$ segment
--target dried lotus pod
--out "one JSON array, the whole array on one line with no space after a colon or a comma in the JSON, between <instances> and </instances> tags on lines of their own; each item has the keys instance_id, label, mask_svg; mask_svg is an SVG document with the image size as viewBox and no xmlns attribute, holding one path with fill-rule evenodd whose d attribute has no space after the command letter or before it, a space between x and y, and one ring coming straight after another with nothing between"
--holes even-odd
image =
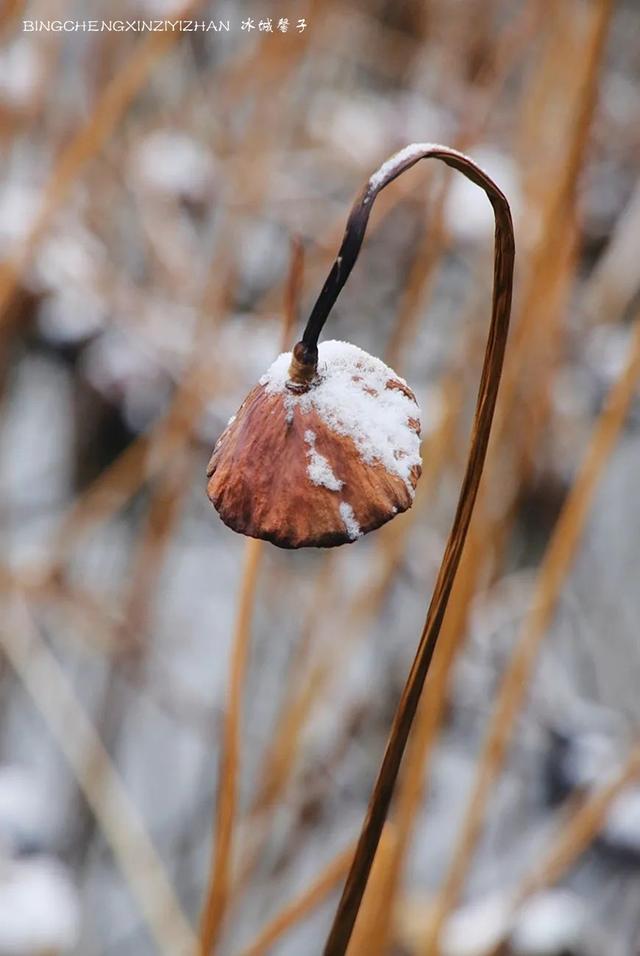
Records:
<instances>
[{"instance_id":1,"label":"dried lotus pod","mask_svg":"<svg viewBox=\"0 0 640 956\"><path fill-rule=\"evenodd\" d=\"M317 344L326 320L357 259L373 204L380 191L422 159L437 159L460 172L487 194L495 216L495 256L491 317L467 459L456 510L411 669L397 707L385 752L334 918L322 952L324 956L345 956L347 951L396 784L401 763L440 634L466 540L488 448L509 329L515 249L512 221L508 201L498 186L472 159L453 149L436 144L413 143L391 156L368 180L352 208L337 257L312 310L301 340L289 356L281 356L251 393L218 442L210 464L209 495L227 522L251 535L257 533L292 547L308 543L337 544L373 528L409 505L420 469L417 447L419 425L413 396L407 386L379 361L344 343ZM367 395L375 401L376 417L361 416L355 403ZM345 527L336 526L335 502Z\"/></svg>"},{"instance_id":2,"label":"dried lotus pod","mask_svg":"<svg viewBox=\"0 0 640 956\"><path fill-rule=\"evenodd\" d=\"M313 362L313 374L307 374L308 366L298 364L291 352L282 354L252 390L219 439L208 466L208 495L225 523L238 532L268 540L283 548L330 547L347 543L376 528L411 506L421 469L419 408L409 386L381 361L348 342L327 341L320 344L317 365Z\"/></svg>"}]
</instances>

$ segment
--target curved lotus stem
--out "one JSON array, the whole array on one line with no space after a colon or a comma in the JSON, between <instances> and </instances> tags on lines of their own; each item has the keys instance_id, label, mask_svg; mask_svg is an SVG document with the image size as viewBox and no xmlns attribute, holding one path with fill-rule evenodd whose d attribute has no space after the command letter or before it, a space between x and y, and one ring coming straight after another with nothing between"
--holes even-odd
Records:
<instances>
[{"instance_id":1,"label":"curved lotus stem","mask_svg":"<svg viewBox=\"0 0 640 956\"><path fill-rule=\"evenodd\" d=\"M387 185L422 158L437 158L459 171L485 191L495 213L495 261L491 320L481 376L467 464L456 511L415 657L396 711L381 767L377 777L352 863L324 950L324 956L345 956L392 797L401 762L439 634L466 538L484 464L502 370L510 317L515 249L512 220L507 199L490 177L465 155L448 147L430 144L413 144L395 154L372 175L352 208L338 255L315 304L301 340L294 350L296 375L307 376L317 363L317 340L326 320L357 259L375 196Z\"/></svg>"}]
</instances>

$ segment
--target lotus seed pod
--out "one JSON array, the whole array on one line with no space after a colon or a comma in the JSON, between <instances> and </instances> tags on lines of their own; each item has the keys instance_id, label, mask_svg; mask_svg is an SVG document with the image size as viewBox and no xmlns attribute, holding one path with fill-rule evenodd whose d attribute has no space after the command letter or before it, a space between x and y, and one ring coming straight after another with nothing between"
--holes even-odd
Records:
<instances>
[{"instance_id":1,"label":"lotus seed pod","mask_svg":"<svg viewBox=\"0 0 640 956\"><path fill-rule=\"evenodd\" d=\"M380 360L351 344L328 340L319 345L317 363L297 362L296 351L280 355L247 397L218 440L208 467L208 494L223 521L235 531L269 541L283 548L332 547L353 541L411 507L421 470L420 447L420 412L414 396L408 385Z\"/></svg>"}]
</instances>

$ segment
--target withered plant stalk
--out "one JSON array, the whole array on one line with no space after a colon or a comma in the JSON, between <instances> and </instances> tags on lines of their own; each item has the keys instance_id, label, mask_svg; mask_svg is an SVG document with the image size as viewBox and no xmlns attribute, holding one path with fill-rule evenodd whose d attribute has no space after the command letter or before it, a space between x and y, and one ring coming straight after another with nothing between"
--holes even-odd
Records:
<instances>
[{"instance_id":1,"label":"withered plant stalk","mask_svg":"<svg viewBox=\"0 0 640 956\"><path fill-rule=\"evenodd\" d=\"M219 791L214 823L214 838L210 871L200 923L199 956L210 956L218 943L231 892L234 837L240 757L240 721L249 652L250 634L263 546L261 540L249 540L246 545L244 570L235 629L232 641L228 698L224 721L219 766ZM281 335L281 346L286 348L296 315L303 273L303 247L298 237L292 241L290 269L286 286Z\"/></svg>"},{"instance_id":2,"label":"withered plant stalk","mask_svg":"<svg viewBox=\"0 0 640 956\"><path fill-rule=\"evenodd\" d=\"M382 189L423 158L436 158L462 173L487 193L495 215L495 258L492 314L482 372L467 464L456 512L415 658L396 712L384 756L342 895L324 950L324 956L343 956L347 949L389 808L402 758L437 641L466 538L485 460L502 369L510 317L514 258L514 235L509 205L501 190L471 159L453 149L421 143L395 155L369 180L352 208L338 255L313 309L302 338L294 350L295 366L303 379L306 370L315 370L317 362L317 343L324 324L358 257L375 198Z\"/></svg>"}]
</instances>

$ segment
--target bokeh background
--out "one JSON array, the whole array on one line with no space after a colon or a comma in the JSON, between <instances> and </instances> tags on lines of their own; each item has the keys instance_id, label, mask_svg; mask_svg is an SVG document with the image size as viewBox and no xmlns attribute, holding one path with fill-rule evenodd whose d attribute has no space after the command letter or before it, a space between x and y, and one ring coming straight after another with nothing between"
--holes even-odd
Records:
<instances>
[{"instance_id":1,"label":"bokeh background","mask_svg":"<svg viewBox=\"0 0 640 956\"><path fill-rule=\"evenodd\" d=\"M490 456L462 567L349 956L634 956L640 948L640 504L640 330L640 12L636 0L280 0L176 6L165 0L3 3L0 18L0 955L147 956L193 953L204 924L220 956L320 954L395 708L420 632L458 494L489 317L493 247L491 210L482 192L435 162L421 163L386 190L377 201L362 255L324 333L383 356L412 385L422 408L424 472L413 509L374 534L333 552L287 552L251 543L225 528L205 496L205 469L212 446L245 394L303 322L335 255L351 202L370 173L395 150L415 140L447 143L467 151L494 177L511 201L518 245L513 325ZM230 20L230 31L24 30L22 20L157 19ZM283 334L283 317L294 301L297 329Z\"/></svg>"}]
</instances>

